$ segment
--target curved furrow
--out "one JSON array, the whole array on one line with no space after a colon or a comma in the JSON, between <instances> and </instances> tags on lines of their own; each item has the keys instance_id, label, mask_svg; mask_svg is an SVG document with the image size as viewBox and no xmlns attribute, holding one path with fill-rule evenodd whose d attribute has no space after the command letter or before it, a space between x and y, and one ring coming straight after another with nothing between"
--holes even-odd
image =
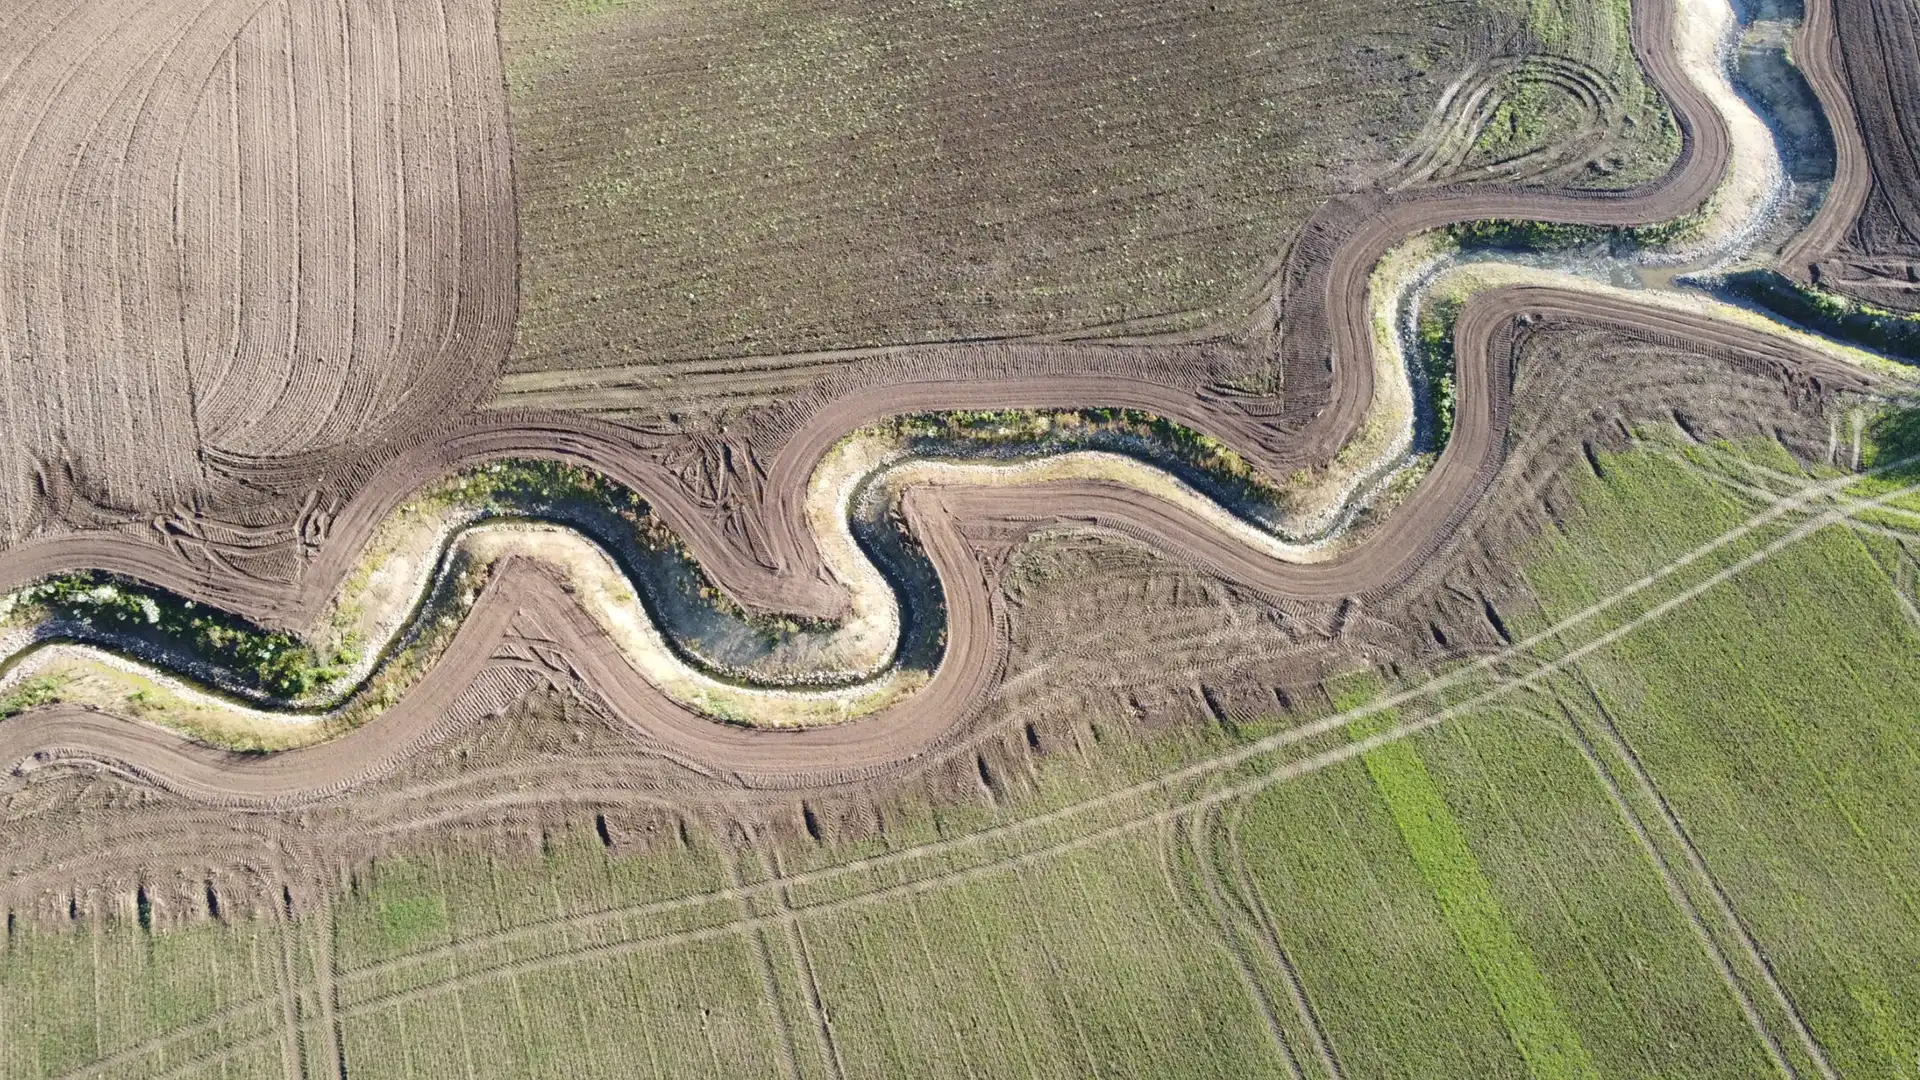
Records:
<instances>
[{"instance_id":1,"label":"curved furrow","mask_svg":"<svg viewBox=\"0 0 1920 1080\"><path fill-rule=\"evenodd\" d=\"M1495 177L1510 182L1538 179L1544 174L1578 160L1581 154L1590 153L1615 124L1613 92L1602 74L1585 64L1561 56L1497 57L1466 72L1443 93L1427 125L1397 165L1400 178L1388 185L1390 190L1399 191L1438 179L1456 182ZM1583 110L1581 130L1554 143L1513 158L1463 170L1463 164L1502 103L1521 87L1533 83L1551 86L1569 95Z\"/></svg>"}]
</instances>

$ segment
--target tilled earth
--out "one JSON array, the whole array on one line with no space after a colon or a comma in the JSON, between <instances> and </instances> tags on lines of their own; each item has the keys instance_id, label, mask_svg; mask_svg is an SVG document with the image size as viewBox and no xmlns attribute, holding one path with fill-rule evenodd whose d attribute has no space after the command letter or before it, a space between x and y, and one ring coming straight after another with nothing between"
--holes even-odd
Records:
<instances>
[{"instance_id":1,"label":"tilled earth","mask_svg":"<svg viewBox=\"0 0 1920 1080\"><path fill-rule=\"evenodd\" d=\"M1677 319L1626 326L1551 303L1561 294L1515 290L1491 295L1462 319L1498 380L1479 382L1480 440L1467 428L1439 469L1356 559L1315 568L1270 564L1126 490L1072 484L1010 501L998 490L949 492L911 512L948 589L951 640L935 682L894 712L838 727L783 734L722 727L673 705L631 671L559 586L534 563L501 571L436 669L389 715L331 744L269 757L231 755L104 714L50 706L0 725L0 752L17 765L4 806L16 859L7 897L15 906L62 918L89 895L116 897L139 881L165 910L186 917L204 909L209 877L242 898L272 898L283 884L313 895L366 856L473 835L533 845L545 827L595 816L624 844L669 832L676 820L744 820L797 834L858 836L883 827L894 798L991 799L1042 755L1146 725L1233 723L1314 701L1324 676L1360 664L1422 665L1504 647L1502 608L1528 603L1503 554L1572 507L1562 470L1584 467L1589 446L1619 444L1637 424L1680 422L1693 437L1779 437L1812 460L1824 455L1835 397L1867 385L1840 365L1769 353L1769 341L1730 333L1712 347L1681 343L1712 328ZM1035 527L1070 531L1029 542Z\"/></svg>"},{"instance_id":2,"label":"tilled earth","mask_svg":"<svg viewBox=\"0 0 1920 1080\"><path fill-rule=\"evenodd\" d=\"M1832 124L1839 157L1833 187L1817 218L1787 253L1792 267L1821 285L1876 304L1907 311L1920 311L1920 109L1920 12L1901 0L1867 0L1855 3L1814 0L1808 4L1807 30L1796 53Z\"/></svg>"}]
</instances>

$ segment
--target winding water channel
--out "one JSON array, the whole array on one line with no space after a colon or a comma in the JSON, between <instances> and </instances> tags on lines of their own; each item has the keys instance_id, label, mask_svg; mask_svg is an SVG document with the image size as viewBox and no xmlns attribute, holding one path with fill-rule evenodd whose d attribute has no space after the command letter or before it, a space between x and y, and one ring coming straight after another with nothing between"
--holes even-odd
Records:
<instances>
[{"instance_id":1,"label":"winding water channel","mask_svg":"<svg viewBox=\"0 0 1920 1080\"><path fill-rule=\"evenodd\" d=\"M1330 560L1351 547L1359 513L1392 504L1434 463L1442 427L1421 338L1422 315L1444 299L1522 281L1593 290L1765 327L1856 362L1860 352L1724 303L1718 276L1741 265L1763 266L1813 214L1833 170L1833 145L1813 96L1786 56L1797 14L1781 0L1751 0L1735 12L1721 0L1679 0L1677 47L1690 75L1733 133L1733 165L1705 211L1671 247L1643 245L1630 230L1599 230L1576 246L1530 252L1425 233L1405 241L1373 273L1374 316L1381 331L1367 441L1306 493L1254 472L1228 448L1149 414L1110 409L909 416L847 436L820 464L809 483L805 510L830 573L853 599L843 618L830 622L749 616L732 604L632 490L584 470L508 461L462 471L421 492L383 525L319 626L300 642L203 609L162 589L100 575L69 577L0 599L0 698L23 707L51 697L131 710L210 740L262 747L296 744L362 722L394 702L436 659L495 566L528 557L551 569L646 680L680 704L716 720L753 725L814 726L871 715L923 687L942 663L948 630L941 581L901 510L906 491L925 485L1014 488L1071 478L1120 484L1175 505L1266 558L1302 565Z\"/></svg>"}]
</instances>

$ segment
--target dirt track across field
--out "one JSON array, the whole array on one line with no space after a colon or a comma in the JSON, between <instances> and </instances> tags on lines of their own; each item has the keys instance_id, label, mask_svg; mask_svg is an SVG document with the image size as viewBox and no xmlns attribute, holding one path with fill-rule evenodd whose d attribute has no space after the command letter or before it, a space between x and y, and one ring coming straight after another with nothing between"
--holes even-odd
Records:
<instances>
[{"instance_id":1,"label":"dirt track across field","mask_svg":"<svg viewBox=\"0 0 1920 1080\"><path fill-rule=\"evenodd\" d=\"M1903 0L1810 0L1794 53L1830 122L1837 154L1835 179L1817 216L1784 253L1784 268L1802 279L1885 306L1920 311L1920 109L1920 11Z\"/></svg>"},{"instance_id":2,"label":"dirt track across field","mask_svg":"<svg viewBox=\"0 0 1920 1080\"><path fill-rule=\"evenodd\" d=\"M318 434L214 445L206 453L252 502L238 520L194 517L51 533L0 554L0 590L70 569L101 569L136 577L275 625L303 627L322 609L381 521L412 492L456 466L503 457L552 456L589 465L643 493L719 585L750 608L810 615L837 615L846 601L825 571L800 501L820 457L848 431L895 414L944 409L1117 406L1148 410L1219 438L1274 475L1326 466L1360 431L1375 390L1368 277L1383 254L1410 234L1460 221L1505 217L1591 224L1651 224L1696 209L1720 184L1732 155L1728 127L1676 59L1671 3L1641 0L1634 7L1634 49L1678 116L1684 145L1674 170L1660 182L1632 192L1560 195L1516 187L1415 187L1342 199L1323 209L1293 248L1250 332L1197 343L955 345L881 351L852 360L802 396L751 414L723 433L541 412L447 410L472 369L426 365L413 400L434 406L371 445L339 450ZM438 664L382 719L331 744L260 758L237 758L152 727L70 707L45 707L0 725L0 761L31 773L53 761L88 762L203 805L275 808L327 799L395 772L447 733L545 686L585 686L636 736L664 757L739 788L809 789L895 775L942 745L1003 677L1011 632L1000 578L1009 542L1051 525L1092 526L1138 538L1173 558L1271 601L1372 605L1430 569L1507 461L1513 358L1520 342L1543 327L1594 326L1740 357L1804 398L1870 388L1860 371L1762 332L1581 291L1512 286L1475 297L1456 325L1458 415L1452 440L1431 473L1365 542L1339 559L1304 567L1259 557L1171 505L1093 481L1009 489L920 488L906 494L905 511L945 587L949 625L945 656L933 681L908 700L868 720L796 733L723 727L671 703L631 668L554 579L533 562L506 566L497 574ZM1237 390L1231 377L1278 360L1279 393ZM503 644L537 642L538 664ZM321 427L353 429L358 413ZM424 423L435 410L453 414L444 425ZM282 570L250 574L250 559Z\"/></svg>"},{"instance_id":3,"label":"dirt track across field","mask_svg":"<svg viewBox=\"0 0 1920 1080\"><path fill-rule=\"evenodd\" d=\"M1732 152L1727 126L1675 55L1673 6L1663 0L1646 0L1634 8L1635 53L1674 109L1684 142L1670 175L1641 190L1568 195L1497 186L1419 188L1340 200L1322 210L1295 245L1250 331L1193 344L952 345L884 350L851 362L806 393L738 419L725 431L692 437L663 425L601 423L547 412L458 413L443 425L399 424L374 444L258 455L210 445L206 457L240 485L228 501L242 509L225 520L218 500L188 521L162 520L20 543L0 558L0 585L16 585L55 570L90 567L130 574L275 624L298 626L314 612L355 556L369 526L422 481L454 464L513 454L573 455L646 494L727 590L752 609L825 616L841 610L796 510L815 451L857 425L893 414L938 408L1121 406L1150 410L1222 439L1273 476L1325 465L1347 446L1366 419L1374 388L1373 331L1366 278L1383 253L1408 235L1454 222L1498 217L1626 225L1671 219L1700 205L1722 180ZM457 365L421 364L423 399L438 402L475 376ZM1233 377L1279 363L1278 394L1237 390ZM825 412L849 426L817 423ZM250 559L273 569L249 574Z\"/></svg>"}]
</instances>

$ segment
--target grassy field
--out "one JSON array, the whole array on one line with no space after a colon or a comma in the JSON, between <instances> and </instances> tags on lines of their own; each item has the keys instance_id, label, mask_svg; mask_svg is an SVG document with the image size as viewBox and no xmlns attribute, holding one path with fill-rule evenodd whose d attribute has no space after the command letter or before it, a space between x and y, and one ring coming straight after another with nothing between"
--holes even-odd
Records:
<instances>
[{"instance_id":1,"label":"grassy field","mask_svg":"<svg viewBox=\"0 0 1920 1080\"><path fill-rule=\"evenodd\" d=\"M1658 877L1579 754L1536 707L1481 711L1436 733L1382 748L1302 783L1277 786L1252 800L1244 828L1245 855L1308 993L1351 1075L1568 1077L1589 1076L1751 1077L1767 1072L1767 1060Z\"/></svg>"},{"instance_id":2,"label":"grassy field","mask_svg":"<svg viewBox=\"0 0 1920 1080\"><path fill-rule=\"evenodd\" d=\"M1592 1060L1543 975L1532 951L1520 940L1514 924L1489 881L1435 777L1415 745L1397 741L1367 752L1362 759L1374 790L1386 806L1402 842L1446 926L1468 960L1478 982L1484 988L1520 1058L1536 1076L1594 1076ZM1376 718L1372 725L1356 725L1355 734L1366 735L1385 729L1394 717L1389 713Z\"/></svg>"},{"instance_id":3,"label":"grassy field","mask_svg":"<svg viewBox=\"0 0 1920 1080\"><path fill-rule=\"evenodd\" d=\"M1616 731L1684 828L1684 835L1757 942L1835 1068L1847 1076L1911 1077L1920 1072L1920 939L1913 935L1920 871L1920 797L1910 779L1920 758L1920 732L1912 722L1920 688L1920 636L1913 611L1910 544L1887 535L1830 528L1816 533L1579 667L1589 693L1579 704L1583 724ZM1597 547L1575 533L1533 575L1550 612L1571 609L1606 585L1593 565L1624 558L1621 546ZM1599 516L1626 510L1657 511L1661 505L1629 493ZM1920 521L1909 515L1889 522L1912 530Z\"/></svg>"},{"instance_id":4,"label":"grassy field","mask_svg":"<svg viewBox=\"0 0 1920 1080\"><path fill-rule=\"evenodd\" d=\"M1670 167L1680 147L1680 133L1660 95L1644 77L1631 44L1631 4L1626 0L1581 3L1574 0L1530 0L1525 31L1539 54L1578 62L1593 73L1611 104L1601 111L1612 137L1596 165L1567 180L1572 186L1617 189L1651 181ZM1496 107L1463 164L1477 166L1510 160L1549 147L1594 119L1582 109L1563 76L1548 76L1536 70L1528 73Z\"/></svg>"},{"instance_id":5,"label":"grassy field","mask_svg":"<svg viewBox=\"0 0 1920 1080\"><path fill-rule=\"evenodd\" d=\"M1582 509L1525 557L1538 606L1505 615L1526 648L1502 664L1411 693L1368 676L1340 682L1319 709L1228 734L1216 728L1109 742L1088 761L1050 759L1007 806L895 808L881 839L816 847L692 828L659 851L612 857L589 828L554 834L544 855L512 857L456 852L376 863L326 909L149 931L137 907L60 932L11 922L0 964L0 1077L77 1076L726 1076L1083 1075L1250 1076L1591 1077L1913 1076L1920 1047L1920 798L1910 781L1920 754L1910 703L1920 697L1920 644L1900 512L1879 511L1878 531L1802 527L1798 510L1731 531L1808 478L1776 448L1655 446L1609 456L1580 484ZM1283 734L1318 717L1347 719L1305 739ZM1438 716L1446 721L1409 737L1403 725ZM1910 477L1854 486L1883 495ZM1531 641L1583 609L1588 618Z\"/></svg>"}]
</instances>

